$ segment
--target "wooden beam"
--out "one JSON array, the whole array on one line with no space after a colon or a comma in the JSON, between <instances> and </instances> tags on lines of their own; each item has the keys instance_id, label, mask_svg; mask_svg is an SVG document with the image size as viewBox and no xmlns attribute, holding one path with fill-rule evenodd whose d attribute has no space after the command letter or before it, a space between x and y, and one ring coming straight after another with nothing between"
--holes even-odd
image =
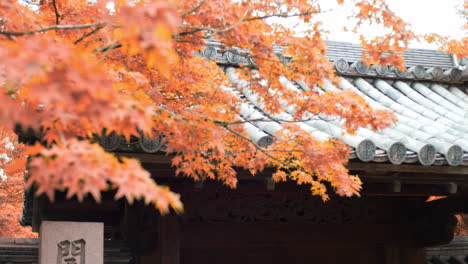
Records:
<instances>
[{"instance_id":1,"label":"wooden beam","mask_svg":"<svg viewBox=\"0 0 468 264\"><path fill-rule=\"evenodd\" d=\"M351 162L345 165L349 170L358 171L383 172L404 172L417 173L440 174L468 174L468 166L458 166L454 167L448 166L433 166L411 165L399 165L375 163ZM143 163L158 164L171 164L172 156L160 154L134 153L114 153L118 156L130 157L138 159Z\"/></svg>"},{"instance_id":2,"label":"wooden beam","mask_svg":"<svg viewBox=\"0 0 468 264\"><path fill-rule=\"evenodd\" d=\"M119 152L115 152L114 154L119 157L128 157L138 159L141 163L162 164L171 164L172 156L161 154L138 153Z\"/></svg>"},{"instance_id":3,"label":"wooden beam","mask_svg":"<svg viewBox=\"0 0 468 264\"><path fill-rule=\"evenodd\" d=\"M368 163L359 163L349 162L346 166L349 170L356 171L384 172L407 172L416 173L439 174L468 174L468 166L459 166L455 167L445 166L433 166L411 165L396 165L390 164Z\"/></svg>"}]
</instances>

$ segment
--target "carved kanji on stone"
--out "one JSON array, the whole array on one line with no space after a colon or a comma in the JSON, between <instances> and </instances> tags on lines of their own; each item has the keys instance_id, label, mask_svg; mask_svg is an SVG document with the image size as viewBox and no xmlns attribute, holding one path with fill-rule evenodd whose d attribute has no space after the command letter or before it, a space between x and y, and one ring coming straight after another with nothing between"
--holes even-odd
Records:
<instances>
[{"instance_id":1,"label":"carved kanji on stone","mask_svg":"<svg viewBox=\"0 0 468 264\"><path fill-rule=\"evenodd\" d=\"M61 241L57 244L58 248L57 257L57 264L85 264L85 249L86 241L83 239L79 239L74 241L66 240Z\"/></svg>"}]
</instances>

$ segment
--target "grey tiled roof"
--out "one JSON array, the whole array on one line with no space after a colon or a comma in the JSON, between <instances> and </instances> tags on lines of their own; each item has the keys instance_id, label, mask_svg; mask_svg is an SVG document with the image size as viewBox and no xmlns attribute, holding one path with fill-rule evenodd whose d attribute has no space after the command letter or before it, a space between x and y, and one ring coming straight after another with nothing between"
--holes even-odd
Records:
<instances>
[{"instance_id":1,"label":"grey tiled roof","mask_svg":"<svg viewBox=\"0 0 468 264\"><path fill-rule=\"evenodd\" d=\"M396 68L383 65L374 65L368 66L361 62L362 53L362 49L359 45L347 43L330 41L326 43L328 47L326 57L333 62L338 73L343 75L367 77L375 77L408 80L433 80L441 82L454 83L462 83L468 76L468 68L463 71L454 66L452 55L437 50L411 49L407 50L403 55L405 62L406 69L402 71ZM249 56L248 52L238 49L229 49L225 50L221 48L221 44L212 40L208 40L206 49L200 54L206 58L216 60L219 64L226 65L241 65L255 67L255 60ZM273 51L284 61L290 61L292 57L282 53L283 49L279 46L275 46ZM463 57L461 64L465 62Z\"/></svg>"},{"instance_id":2,"label":"grey tiled roof","mask_svg":"<svg viewBox=\"0 0 468 264\"><path fill-rule=\"evenodd\" d=\"M352 60L360 58L360 50L355 45L342 43L329 42L329 55L331 60L335 60L336 73L341 75L339 87L334 86L326 80L324 86L312 88L321 93L327 91L352 90L365 99L373 108L390 110L396 114L398 122L385 130L374 132L365 128L358 129L356 135L346 134L342 126L343 121L325 116L312 117L298 125L321 141L331 138L339 138L353 148L350 159L366 162L387 162L395 164L414 163L428 166L433 165L468 166L468 96L466 83L453 83L453 72L451 66L451 57L438 51L411 50L406 53L408 71L403 73L383 67L369 67ZM222 65L233 86L243 86L245 89L225 88L245 101L240 106L241 114L240 118L251 120L268 119L262 112L261 95L249 93L247 81L239 80L233 69L239 64L246 65L254 63L249 57L238 50L220 53L219 44L210 45L200 54L209 59L215 59ZM141 149L146 152L154 152L162 150L159 139L140 138L135 143L121 143L118 136L102 139L101 144L109 151ZM253 122L245 124L246 129L252 140L262 147L272 143L274 133L280 129L280 123L270 122ZM283 85L299 93L310 88L304 84L282 80ZM286 112L273 116L280 120L289 120L294 113L294 107L285 105Z\"/></svg>"},{"instance_id":3,"label":"grey tiled roof","mask_svg":"<svg viewBox=\"0 0 468 264\"><path fill-rule=\"evenodd\" d=\"M453 241L446 245L436 247L426 248L426 264L468 264L468 237L464 236L459 237L455 237Z\"/></svg>"},{"instance_id":4,"label":"grey tiled roof","mask_svg":"<svg viewBox=\"0 0 468 264\"><path fill-rule=\"evenodd\" d=\"M319 139L338 138L354 148L355 154L351 157L363 161L388 162L395 164L418 162L423 165L438 165L447 164L453 166L468 165L468 94L457 87L444 88L438 84L414 83L407 83L400 81L389 82L378 78L367 80L360 78L342 78L339 87L335 87L328 81L321 87L313 88L320 93L327 91L351 90L356 92L375 108L380 109L386 109L394 112L398 119L397 123L382 131L374 132L366 128L357 129L356 135L347 135L341 125L344 120L338 120L334 117L320 116L301 123L301 127ZM262 113L262 104L258 94L249 93L248 82L238 79L233 67L225 69L227 74L233 84L244 87L238 90L233 88L234 92L244 91L239 95L246 100L241 107L241 116L247 120L257 119L267 119ZM279 128L279 124L272 125L271 123L253 122L255 126L266 134L273 135ZM305 85L283 80L283 85L299 93L303 90L310 89ZM295 108L285 105L286 113L272 116L278 120L288 120L293 113ZM307 120L314 116L308 115Z\"/></svg>"},{"instance_id":5,"label":"grey tiled roof","mask_svg":"<svg viewBox=\"0 0 468 264\"><path fill-rule=\"evenodd\" d=\"M404 60L407 67L421 66L427 68L435 67L439 67L445 70L450 69L453 67L451 55L445 53L441 51L434 50L420 49L408 49L403 55ZM327 52L327 58L332 61L336 61L340 59L343 59L351 63L356 62L361 60L362 50L363 50L360 45L342 42L329 41L326 42L328 47Z\"/></svg>"}]
</instances>

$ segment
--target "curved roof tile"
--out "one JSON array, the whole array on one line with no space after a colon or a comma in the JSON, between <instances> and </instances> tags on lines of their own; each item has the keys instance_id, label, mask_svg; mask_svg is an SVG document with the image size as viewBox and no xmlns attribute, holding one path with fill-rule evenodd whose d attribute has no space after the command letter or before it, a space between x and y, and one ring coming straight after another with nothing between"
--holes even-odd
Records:
<instances>
[{"instance_id":1,"label":"curved roof tile","mask_svg":"<svg viewBox=\"0 0 468 264\"><path fill-rule=\"evenodd\" d=\"M358 45L334 42L328 42L328 58L334 62L338 74L342 75L338 88L325 79L322 87L313 87L315 91L322 93L326 91L352 90L367 101L373 108L391 110L399 120L390 127L380 131L372 131L366 128L358 128L355 135L348 135L342 125L344 121L323 115L315 116L309 113L299 125L319 140L323 141L332 138L340 139L353 148L350 158L357 158L362 161L390 162L395 164L420 162L423 166L448 164L452 166L468 166L468 90L466 83L454 86L446 83L453 81L457 72L453 67L450 55L438 51L422 50L410 50L404 54L408 70L403 72L395 68L373 65L369 67L360 62L362 49ZM252 141L263 147L273 143L275 132L281 129L281 123L293 121L294 107L283 103L285 113L269 114L263 110L262 96L252 92L247 81L239 79L234 69L236 62L255 67L255 63L247 57L242 57L239 53L219 52L220 48L216 43L207 48L201 55L209 59L216 59L219 64L227 66L225 71L230 81L242 89L222 87L240 98L244 101L239 105L241 120L253 120L245 124L246 130ZM285 79L280 80L284 86L298 93L310 89L306 84ZM100 142L115 151L115 146L124 144L115 137ZM146 139L142 144L152 146L160 143ZM147 152L153 148L141 148ZM269 116L277 121L272 123Z\"/></svg>"}]
</instances>

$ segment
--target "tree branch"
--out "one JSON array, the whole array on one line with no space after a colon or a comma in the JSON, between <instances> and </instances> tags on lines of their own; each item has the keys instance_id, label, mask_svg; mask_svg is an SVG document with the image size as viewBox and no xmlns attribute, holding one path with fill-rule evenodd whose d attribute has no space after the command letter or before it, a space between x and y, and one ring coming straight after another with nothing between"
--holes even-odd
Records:
<instances>
[{"instance_id":1,"label":"tree branch","mask_svg":"<svg viewBox=\"0 0 468 264\"><path fill-rule=\"evenodd\" d=\"M198 28L198 29L191 30L189 31L185 31L177 34L176 36L181 36L193 34L195 33L203 30L202 28Z\"/></svg>"},{"instance_id":2,"label":"tree branch","mask_svg":"<svg viewBox=\"0 0 468 264\"><path fill-rule=\"evenodd\" d=\"M319 13L324 13L322 12L317 11L311 12L306 12L294 14L276 14L254 17L245 18L249 10L249 8L247 8L246 12L242 18L234 24L233 25L223 29L218 29L209 27L205 27L187 26L187 28L191 29L191 30L183 32L177 34L177 36L181 36L193 34L200 31L210 31L216 33L224 33L233 29L237 26L243 22L249 21L260 20L269 18L274 17L281 17L286 18L290 17L307 16ZM328 10L323 12L326 12L332 10L332 9Z\"/></svg>"},{"instance_id":3,"label":"tree branch","mask_svg":"<svg viewBox=\"0 0 468 264\"><path fill-rule=\"evenodd\" d=\"M104 22L99 22L97 23L89 24L69 25L53 25L48 27L30 31L17 32L7 31L0 31L0 35L11 36L22 36L35 34L52 30L70 30L83 29L95 27L100 26L105 26L108 24Z\"/></svg>"},{"instance_id":4,"label":"tree branch","mask_svg":"<svg viewBox=\"0 0 468 264\"><path fill-rule=\"evenodd\" d=\"M259 122L267 122L286 123L301 123L309 121L318 120L322 120L318 116L314 116L306 119L299 119L295 120L281 119L271 118L273 117L267 119L263 118L253 119L246 119L235 121L230 122L214 121L215 123L223 126L228 125L232 125L248 123Z\"/></svg>"},{"instance_id":5,"label":"tree branch","mask_svg":"<svg viewBox=\"0 0 468 264\"><path fill-rule=\"evenodd\" d=\"M75 41L74 40L73 44L77 44L86 38L90 36L95 33L101 29L105 27L105 25L99 25L101 26L97 26L96 28L89 32L85 34L81 37Z\"/></svg>"},{"instance_id":6,"label":"tree branch","mask_svg":"<svg viewBox=\"0 0 468 264\"><path fill-rule=\"evenodd\" d=\"M60 21L59 22L60 16L60 15L58 11L57 5L56 4L56 0L52 0L52 3L55 14L56 22L57 26L58 25Z\"/></svg>"},{"instance_id":7,"label":"tree branch","mask_svg":"<svg viewBox=\"0 0 468 264\"><path fill-rule=\"evenodd\" d=\"M264 149L258 145L254 142L253 142L248 138L243 135L232 129L227 126L223 126L225 129L237 136L251 143L254 147L265 155L272 160L280 164L285 168L291 167L290 166L290 165L283 162L274 157L270 154Z\"/></svg>"},{"instance_id":8,"label":"tree branch","mask_svg":"<svg viewBox=\"0 0 468 264\"><path fill-rule=\"evenodd\" d=\"M118 48L122 47L122 44L114 42L112 43L102 47L96 48L95 53L105 52Z\"/></svg>"},{"instance_id":9,"label":"tree branch","mask_svg":"<svg viewBox=\"0 0 468 264\"><path fill-rule=\"evenodd\" d=\"M282 14L284 13L268 15L255 17L252 17L244 19L244 21L249 21L260 20L269 18L274 17L280 17L285 18L303 16L309 16L315 14L320 13L322 12L316 11L312 12L308 12L293 14Z\"/></svg>"},{"instance_id":10,"label":"tree branch","mask_svg":"<svg viewBox=\"0 0 468 264\"><path fill-rule=\"evenodd\" d=\"M241 19L240 18L237 22L230 26L222 29L217 29L209 27L200 27L192 26L188 26L186 27L192 29L196 32L201 31L210 31L216 33L224 33L229 31L233 29L243 22L244 22L246 17L250 10L250 6L248 6Z\"/></svg>"},{"instance_id":11,"label":"tree branch","mask_svg":"<svg viewBox=\"0 0 468 264\"><path fill-rule=\"evenodd\" d=\"M181 14L181 16L182 18L187 15L193 12L198 9L205 4L208 0L204 0L200 2L200 3L189 10L186 11Z\"/></svg>"}]
</instances>

